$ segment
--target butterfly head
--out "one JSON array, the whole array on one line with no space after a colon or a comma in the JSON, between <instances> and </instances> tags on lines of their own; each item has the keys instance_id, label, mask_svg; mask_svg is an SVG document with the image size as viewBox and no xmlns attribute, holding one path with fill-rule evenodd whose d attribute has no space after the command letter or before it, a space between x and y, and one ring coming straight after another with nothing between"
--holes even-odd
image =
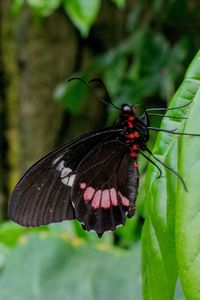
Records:
<instances>
[{"instance_id":1,"label":"butterfly head","mask_svg":"<svg viewBox=\"0 0 200 300\"><path fill-rule=\"evenodd\" d=\"M136 111L135 107L128 104L123 104L121 108L122 109L122 113L124 114L133 115L137 112Z\"/></svg>"}]
</instances>

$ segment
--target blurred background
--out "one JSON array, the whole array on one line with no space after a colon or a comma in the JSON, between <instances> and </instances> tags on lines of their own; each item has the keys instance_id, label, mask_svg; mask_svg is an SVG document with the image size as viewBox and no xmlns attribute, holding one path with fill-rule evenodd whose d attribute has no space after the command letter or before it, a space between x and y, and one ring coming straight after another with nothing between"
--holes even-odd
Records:
<instances>
[{"instance_id":1,"label":"blurred background","mask_svg":"<svg viewBox=\"0 0 200 300\"><path fill-rule=\"evenodd\" d=\"M114 233L106 233L101 240L93 233L86 233L77 222L64 222L36 229L25 229L7 220L7 203L13 188L25 170L44 155L57 146L84 132L110 124L117 118L116 110L99 101L97 97L79 81L67 82L70 77L80 77L84 79L102 78L115 104L127 103L132 104L142 104L148 107L166 106L182 80L186 69L199 48L200 40L200 4L198 0L58 0L1 0L0 5L0 292L0 299L6 300L41 299L114 299L142 299L142 285L140 259L140 238L145 216L143 199L145 194L143 186L147 163L140 158L140 169L141 177L136 216L127 222L125 226ZM160 122L158 117L151 121L154 126L159 126ZM150 149L155 141L155 135L152 135L149 145Z\"/></svg>"}]
</instances>

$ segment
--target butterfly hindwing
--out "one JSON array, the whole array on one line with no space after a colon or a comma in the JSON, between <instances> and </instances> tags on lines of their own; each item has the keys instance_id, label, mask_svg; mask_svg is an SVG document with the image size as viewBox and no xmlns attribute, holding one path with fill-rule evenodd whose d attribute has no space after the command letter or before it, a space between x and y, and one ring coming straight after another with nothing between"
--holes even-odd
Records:
<instances>
[{"instance_id":1,"label":"butterfly hindwing","mask_svg":"<svg viewBox=\"0 0 200 300\"><path fill-rule=\"evenodd\" d=\"M81 162L77 170L77 173L72 192L72 199L75 211L76 217L83 225L88 230L94 230L100 235L109 230L115 230L117 226L125 224L126 215L130 212L130 206L133 213L135 208L134 206L137 190L134 191L134 185L137 186L138 177L133 180L131 178L137 168L134 167L133 160L127 152L126 146L117 139L115 139L96 146Z\"/></svg>"},{"instance_id":2,"label":"butterfly hindwing","mask_svg":"<svg viewBox=\"0 0 200 300\"><path fill-rule=\"evenodd\" d=\"M57 222L68 219L68 220L76 218L72 204L72 189L76 175L76 171L78 166L81 162L95 146L104 141L119 135L120 130L107 128L103 130L97 131L80 137L50 153L35 164L26 172L16 186L10 199L8 212L11 219L20 224L26 226L36 226L48 224L52 222Z\"/></svg>"}]
</instances>

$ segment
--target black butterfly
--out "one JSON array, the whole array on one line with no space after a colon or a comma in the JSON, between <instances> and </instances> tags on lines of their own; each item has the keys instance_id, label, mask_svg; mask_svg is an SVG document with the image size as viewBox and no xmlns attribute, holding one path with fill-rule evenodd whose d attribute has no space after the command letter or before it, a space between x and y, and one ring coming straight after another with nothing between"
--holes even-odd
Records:
<instances>
[{"instance_id":1,"label":"black butterfly","mask_svg":"<svg viewBox=\"0 0 200 300\"><path fill-rule=\"evenodd\" d=\"M178 176L186 190L184 180L171 168L167 166L161 161L153 155L146 145L149 138L149 130L159 130L158 128L150 127L149 115L161 115L154 113L150 113L150 111L159 109L145 109L141 117L137 113L136 106L132 106L125 104L119 108L114 106L120 110L119 121L112 126L83 135L77 138L55 150L40 160L27 171L15 187L9 203L8 214L12 220L24 226L38 226L60 221L76 219L81 223L84 229L95 231L100 238L104 232L109 230L114 231L119 225L125 225L126 217L133 217L136 208L135 203L137 195L139 181L138 162L138 155L141 154L157 167L161 176L161 171L157 165L143 152L146 151L162 164ZM106 92L106 98L102 99L103 102L114 105ZM103 84L100 80L94 79L88 83L99 83L105 88ZM174 134L181 134L173 131L162 130ZM191 103L186 103L183 107Z\"/></svg>"}]
</instances>

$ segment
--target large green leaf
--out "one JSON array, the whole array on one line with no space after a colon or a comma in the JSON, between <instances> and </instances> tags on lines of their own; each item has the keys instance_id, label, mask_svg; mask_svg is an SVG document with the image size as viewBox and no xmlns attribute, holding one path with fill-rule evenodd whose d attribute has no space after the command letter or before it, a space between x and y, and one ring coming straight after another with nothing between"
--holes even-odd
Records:
<instances>
[{"instance_id":1,"label":"large green leaf","mask_svg":"<svg viewBox=\"0 0 200 300\"><path fill-rule=\"evenodd\" d=\"M200 299L200 223L200 157L200 138L196 137L188 137L181 140L180 171L187 184L188 194L179 186L179 192L177 196L176 215L176 230L177 252L177 257L179 265L181 283L185 294L186 298L191 300ZM188 116L188 120L185 127L185 132L200 133L200 89L199 89L194 99L192 107ZM200 66L199 71L193 79L196 83L200 85Z\"/></svg>"},{"instance_id":2,"label":"large green leaf","mask_svg":"<svg viewBox=\"0 0 200 300\"><path fill-rule=\"evenodd\" d=\"M180 203L180 193L183 198L188 197L187 201L193 197L192 193L187 193L183 190L183 186L179 184L177 189L177 177L172 173L162 168L163 176L159 179L156 178L158 174L157 170L151 165L148 169L146 181L146 219L144 227L142 240L143 246L143 289L144 299L152 300L172 300L173 296L178 274L178 266L176 257L175 236L175 207L177 199L177 207L180 208L177 212L177 233L183 232L183 225L180 220L181 216L180 212L182 206ZM193 141L193 143L198 142L198 138L191 139L187 137L178 136L162 133L158 136L153 152L161 159L176 170L180 167L179 174L187 181L186 175L188 164L184 174L183 167L185 163L185 154L183 149L181 157L179 156L182 142L186 149L189 142ZM200 86L200 81L198 79L200 75L200 52L198 52L187 73L181 86L175 95L171 103L172 107L183 105L189 101L193 100ZM166 118L162 123L162 128L171 129L176 129L183 132L185 120L170 120ZM191 115L196 105L195 102L193 105L177 110L169 112L168 115L186 116ZM190 177L193 184L194 194L198 194L197 189L199 185L195 185L193 177ZM186 278L186 273L181 269L186 267L180 264L180 275L185 274L184 278ZM193 152L188 150L188 155L193 156ZM183 262L182 258L178 256L178 261ZM191 121L191 117L187 121L188 125ZM187 127L187 131L195 131ZM185 281L181 279L184 288ZM185 244L182 239L182 246ZM187 298L190 299L200 299L198 298ZM180 253L180 243L178 247ZM198 117L195 121L198 122ZM178 238L179 243L181 238Z\"/></svg>"},{"instance_id":3,"label":"large green leaf","mask_svg":"<svg viewBox=\"0 0 200 300\"><path fill-rule=\"evenodd\" d=\"M90 300L121 299L126 300L133 299L133 293L137 300L141 300L140 253L140 246L135 246L135 250L129 251L120 251L100 243L95 247L81 242L81 240L72 240L73 244L58 236L54 236L46 232L47 233L25 235L21 240L21 242L13 251L8 258L4 269L0 275L0 283L1 299L18 300L42 300L46 299L51 300L69 300L79 300L85 299Z\"/></svg>"},{"instance_id":4,"label":"large green leaf","mask_svg":"<svg viewBox=\"0 0 200 300\"><path fill-rule=\"evenodd\" d=\"M75 25L80 31L83 36L87 36L88 33L91 26L95 20L99 10L100 6L100 0L64 0L64 7L67 13Z\"/></svg>"}]
</instances>

